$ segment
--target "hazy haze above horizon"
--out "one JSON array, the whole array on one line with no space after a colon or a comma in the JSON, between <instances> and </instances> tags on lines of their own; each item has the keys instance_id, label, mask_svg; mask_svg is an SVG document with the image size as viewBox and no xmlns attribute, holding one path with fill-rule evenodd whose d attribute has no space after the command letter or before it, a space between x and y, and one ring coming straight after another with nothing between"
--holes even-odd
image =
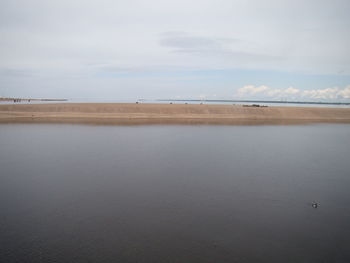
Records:
<instances>
[{"instance_id":1,"label":"hazy haze above horizon","mask_svg":"<svg viewBox=\"0 0 350 263\"><path fill-rule=\"evenodd\" d=\"M92 0L88 1L0 0L0 96L31 97L134 99L143 98L181 98L266 99L350 101L350 33L350 0L305 1L273 0L262 1L258 0L223 0L179 1L155 0L146 1Z\"/></svg>"}]
</instances>

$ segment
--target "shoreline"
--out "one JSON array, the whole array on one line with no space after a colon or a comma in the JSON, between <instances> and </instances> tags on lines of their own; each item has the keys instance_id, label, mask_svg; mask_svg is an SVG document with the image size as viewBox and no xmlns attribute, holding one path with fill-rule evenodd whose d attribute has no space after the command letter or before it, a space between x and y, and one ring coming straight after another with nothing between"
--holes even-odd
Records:
<instances>
[{"instance_id":1,"label":"shoreline","mask_svg":"<svg viewBox=\"0 0 350 263\"><path fill-rule=\"evenodd\" d=\"M0 123L65 123L88 124L115 125L137 125L160 124L215 125L285 125L319 123L350 123L350 108L292 107L280 107L276 106L262 107L245 107L241 105L187 104L158 104L126 103L48 103L46 104L8 104L0 105Z\"/></svg>"},{"instance_id":2,"label":"shoreline","mask_svg":"<svg viewBox=\"0 0 350 263\"><path fill-rule=\"evenodd\" d=\"M32 98L34 99L26 98L14 98L0 97L0 102L11 102L15 103L30 102L54 102L65 101L69 101L66 99L42 99Z\"/></svg>"}]
</instances>

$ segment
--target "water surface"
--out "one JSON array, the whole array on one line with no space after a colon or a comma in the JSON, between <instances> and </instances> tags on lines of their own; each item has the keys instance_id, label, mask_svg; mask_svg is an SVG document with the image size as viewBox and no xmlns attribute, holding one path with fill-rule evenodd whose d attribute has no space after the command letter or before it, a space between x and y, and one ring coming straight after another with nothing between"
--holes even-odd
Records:
<instances>
[{"instance_id":1,"label":"water surface","mask_svg":"<svg viewBox=\"0 0 350 263\"><path fill-rule=\"evenodd\" d=\"M0 262L286 262L350 262L350 171L350 125L260 126L93 126L67 125L12 125L0 125ZM320 206L316 209L311 206L311 202L318 202Z\"/></svg>"}]
</instances>

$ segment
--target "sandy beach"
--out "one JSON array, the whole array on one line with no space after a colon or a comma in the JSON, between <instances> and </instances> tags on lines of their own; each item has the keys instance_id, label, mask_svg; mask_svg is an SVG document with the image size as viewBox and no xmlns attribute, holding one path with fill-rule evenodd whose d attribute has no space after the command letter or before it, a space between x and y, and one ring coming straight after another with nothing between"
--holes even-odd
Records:
<instances>
[{"instance_id":1,"label":"sandy beach","mask_svg":"<svg viewBox=\"0 0 350 263\"><path fill-rule=\"evenodd\" d=\"M259 125L276 124L281 125L311 123L350 123L350 108L325 108L303 107L245 107L241 105L216 105L174 104L149 104L115 103L49 103L47 104L15 104L0 105L0 123L73 123L123 125L146 124L203 124L226 125Z\"/></svg>"}]
</instances>

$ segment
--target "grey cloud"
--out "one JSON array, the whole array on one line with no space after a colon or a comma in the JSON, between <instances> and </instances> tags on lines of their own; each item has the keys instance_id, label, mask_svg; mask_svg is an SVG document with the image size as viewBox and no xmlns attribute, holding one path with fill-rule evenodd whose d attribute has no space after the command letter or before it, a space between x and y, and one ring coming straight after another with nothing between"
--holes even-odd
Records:
<instances>
[{"instance_id":1,"label":"grey cloud","mask_svg":"<svg viewBox=\"0 0 350 263\"><path fill-rule=\"evenodd\" d=\"M223 38L203 36L196 36L188 34L184 32L167 32L162 34L159 42L161 46L169 48L171 52L178 53L187 53L203 55L220 57L230 59L235 59L242 62L252 61L275 60L280 60L284 58L275 55L265 54L261 54L252 52L248 52L235 47L235 45L240 44L240 46L244 45L244 41L239 39L231 38Z\"/></svg>"},{"instance_id":2,"label":"grey cloud","mask_svg":"<svg viewBox=\"0 0 350 263\"><path fill-rule=\"evenodd\" d=\"M20 69L4 68L0 68L0 76L3 77L28 77L33 76L35 75L35 71L31 70Z\"/></svg>"},{"instance_id":3,"label":"grey cloud","mask_svg":"<svg viewBox=\"0 0 350 263\"><path fill-rule=\"evenodd\" d=\"M201 50L223 50L227 49L229 45L240 40L229 38L217 38L213 37L193 36L183 33L181 34L163 34L160 43L163 46L176 49L177 51L184 52L189 52Z\"/></svg>"},{"instance_id":4,"label":"grey cloud","mask_svg":"<svg viewBox=\"0 0 350 263\"><path fill-rule=\"evenodd\" d=\"M88 83L99 83L99 75L112 75L147 72L167 75L168 71L214 70L244 69L301 72L320 74L332 74L336 73L345 75L350 73L350 36L348 32L350 27L349 0L264 0L188 0L169 1L165 0L62 0L58 1L36 0L0 0L0 91L5 88L16 90L36 91L39 87L52 86L52 90L57 88L57 94L63 86L70 87L75 93L84 92ZM171 81L158 79L150 84L130 78L130 85L148 88L154 85L163 87L168 86ZM127 78L111 78L110 87L115 89L117 81L126 81ZM103 85L96 84L96 92L101 91ZM108 79L103 77L104 86L108 86ZM219 81L213 86L220 87ZM197 88L204 87L202 82ZM48 78L57 80L49 82Z\"/></svg>"},{"instance_id":5,"label":"grey cloud","mask_svg":"<svg viewBox=\"0 0 350 263\"><path fill-rule=\"evenodd\" d=\"M89 66L98 74L100 73L115 74L120 74L139 73L150 72L156 70L151 67L131 66L121 66L110 64L96 64L98 65L93 65Z\"/></svg>"},{"instance_id":6,"label":"grey cloud","mask_svg":"<svg viewBox=\"0 0 350 263\"><path fill-rule=\"evenodd\" d=\"M115 75L126 75L131 74L129 75L135 76L132 74L148 73L165 74L170 72L174 72L183 70L183 67L179 66L169 65L139 65L135 66L133 65L127 66L119 65L111 63L89 63L88 62L87 67L97 74L103 73ZM196 68L186 68L189 70L196 70Z\"/></svg>"}]
</instances>

